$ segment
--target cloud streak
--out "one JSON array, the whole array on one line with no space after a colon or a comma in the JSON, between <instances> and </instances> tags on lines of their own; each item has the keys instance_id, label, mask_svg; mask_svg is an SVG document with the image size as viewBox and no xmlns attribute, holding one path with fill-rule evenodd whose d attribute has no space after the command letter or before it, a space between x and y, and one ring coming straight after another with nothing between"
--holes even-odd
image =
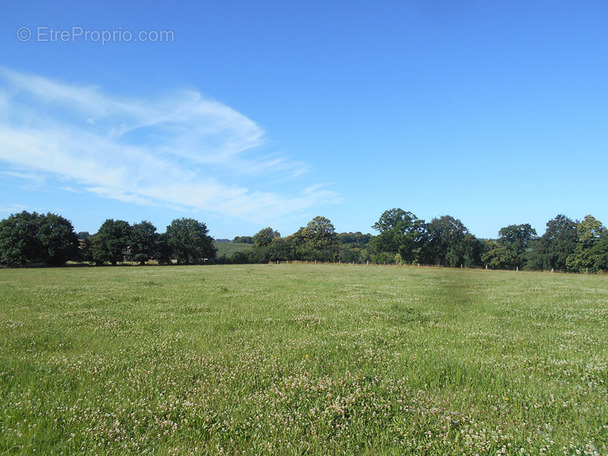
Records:
<instances>
[{"instance_id":1,"label":"cloud streak","mask_svg":"<svg viewBox=\"0 0 608 456\"><path fill-rule=\"evenodd\" d=\"M296 213L319 204L327 204L339 201L337 195L321 186L310 184L298 192L256 191L256 186L268 180L299 176L309 171L306 165L275 154L262 154L268 142L265 133L255 122L226 105L206 98L196 91L179 91L156 99L128 98L109 95L97 88L60 83L40 76L0 70L0 160L21 171L51 174L96 195L137 204L166 205L187 209L198 209L256 222Z\"/></svg>"}]
</instances>

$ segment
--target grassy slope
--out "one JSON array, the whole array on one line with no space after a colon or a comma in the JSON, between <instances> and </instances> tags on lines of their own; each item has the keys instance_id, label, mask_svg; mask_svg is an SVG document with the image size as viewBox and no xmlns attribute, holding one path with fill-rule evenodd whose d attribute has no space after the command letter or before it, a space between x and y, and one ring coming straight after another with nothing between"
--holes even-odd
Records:
<instances>
[{"instance_id":1,"label":"grassy slope","mask_svg":"<svg viewBox=\"0 0 608 456\"><path fill-rule=\"evenodd\" d=\"M335 265L259 265L249 266L83 268L0 271L0 454L78 453L139 454L148 451L162 454L215 453L402 454L608 454L608 276L598 276Z\"/></svg>"},{"instance_id":2,"label":"grassy slope","mask_svg":"<svg viewBox=\"0 0 608 456\"><path fill-rule=\"evenodd\" d=\"M238 243L230 242L214 242L214 245L217 249L217 258L224 256L230 259L234 253L239 252L246 252L252 248L251 244Z\"/></svg>"}]
</instances>

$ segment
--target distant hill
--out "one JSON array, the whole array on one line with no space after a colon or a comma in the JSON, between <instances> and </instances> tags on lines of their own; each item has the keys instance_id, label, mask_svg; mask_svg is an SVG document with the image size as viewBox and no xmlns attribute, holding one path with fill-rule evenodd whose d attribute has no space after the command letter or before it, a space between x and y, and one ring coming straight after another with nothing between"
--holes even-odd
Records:
<instances>
[{"instance_id":1,"label":"distant hill","mask_svg":"<svg viewBox=\"0 0 608 456\"><path fill-rule=\"evenodd\" d=\"M215 240L214 245L217 250L217 258L224 256L231 258L234 253L239 252L244 252L250 250L253 246L252 244L236 243L232 242L228 240Z\"/></svg>"}]
</instances>

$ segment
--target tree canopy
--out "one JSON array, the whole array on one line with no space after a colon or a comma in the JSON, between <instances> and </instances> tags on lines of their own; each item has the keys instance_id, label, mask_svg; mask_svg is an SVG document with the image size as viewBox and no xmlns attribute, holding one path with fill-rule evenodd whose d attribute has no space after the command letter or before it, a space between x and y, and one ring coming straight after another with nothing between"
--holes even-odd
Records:
<instances>
[{"instance_id":1,"label":"tree canopy","mask_svg":"<svg viewBox=\"0 0 608 456\"><path fill-rule=\"evenodd\" d=\"M149 221L143 221L132 226L130 240L130 245L131 255L136 262L143 264L153 258L157 257L159 248L159 235L156 231L156 227Z\"/></svg>"},{"instance_id":2,"label":"tree canopy","mask_svg":"<svg viewBox=\"0 0 608 456\"><path fill-rule=\"evenodd\" d=\"M383 212L380 219L371 227L379 232L378 236L372 240L373 248L378 252L385 252L398 255L401 262L412 263L420 258L421 249L424 242L425 225L424 221L417 218L413 213L405 211L399 208L395 208Z\"/></svg>"},{"instance_id":3,"label":"tree canopy","mask_svg":"<svg viewBox=\"0 0 608 456\"><path fill-rule=\"evenodd\" d=\"M302 247L305 259L324 261L334 261L337 259L338 249L337 237L334 226L329 219L321 216L317 216L310 221L305 228L301 229Z\"/></svg>"},{"instance_id":4,"label":"tree canopy","mask_svg":"<svg viewBox=\"0 0 608 456\"><path fill-rule=\"evenodd\" d=\"M530 265L532 269L545 270L566 270L567 262L568 257L573 254L576 248L577 240L577 223L565 216L560 214L546 223L547 228L546 231L541 237L534 251L531 255Z\"/></svg>"},{"instance_id":5,"label":"tree canopy","mask_svg":"<svg viewBox=\"0 0 608 456\"><path fill-rule=\"evenodd\" d=\"M491 248L483 254L482 261L493 269L523 269L527 261L526 253L531 239L536 235L536 231L532 228L530 224L520 224L518 225L511 225L504 227L499 230L499 237L496 243L489 244Z\"/></svg>"},{"instance_id":6,"label":"tree canopy","mask_svg":"<svg viewBox=\"0 0 608 456\"><path fill-rule=\"evenodd\" d=\"M191 218L182 218L171 221L173 222L166 228L167 241L171 252L171 258L182 264L187 264L200 263L215 258L216 253L216 249L213 244L213 240L208 234L207 226L203 223Z\"/></svg>"},{"instance_id":7,"label":"tree canopy","mask_svg":"<svg viewBox=\"0 0 608 456\"><path fill-rule=\"evenodd\" d=\"M424 241L422 261L427 264L433 264L453 267L462 266L472 267L478 264L481 247L478 240L470 234L468 230L461 221L451 216L446 215L438 218L434 218L431 222L426 225L426 232L424 237Z\"/></svg>"},{"instance_id":8,"label":"tree canopy","mask_svg":"<svg viewBox=\"0 0 608 456\"><path fill-rule=\"evenodd\" d=\"M68 260L76 260L78 256L78 240L71 223L61 216L51 213L43 214L24 212L15 214L0 222L0 264L24 265L30 263L39 263L54 266L64 265Z\"/></svg>"},{"instance_id":9,"label":"tree canopy","mask_svg":"<svg viewBox=\"0 0 608 456\"><path fill-rule=\"evenodd\" d=\"M127 221L120 220L107 219L101 226L96 234L92 237L91 244L91 254L93 261L100 265L109 262L114 265L123 260L128 253L132 228Z\"/></svg>"},{"instance_id":10,"label":"tree canopy","mask_svg":"<svg viewBox=\"0 0 608 456\"><path fill-rule=\"evenodd\" d=\"M280 238L280 232L273 230L270 226L261 230L253 236L253 242L255 246L262 247L267 247L272 243L275 238Z\"/></svg>"},{"instance_id":11,"label":"tree canopy","mask_svg":"<svg viewBox=\"0 0 608 456\"><path fill-rule=\"evenodd\" d=\"M596 271L602 269L601 266L604 260L601 257L602 247L608 234L606 229L600 221L588 214L584 219L577 224L577 242L573 253L568 256L566 263L568 270L573 271L591 270Z\"/></svg>"}]
</instances>

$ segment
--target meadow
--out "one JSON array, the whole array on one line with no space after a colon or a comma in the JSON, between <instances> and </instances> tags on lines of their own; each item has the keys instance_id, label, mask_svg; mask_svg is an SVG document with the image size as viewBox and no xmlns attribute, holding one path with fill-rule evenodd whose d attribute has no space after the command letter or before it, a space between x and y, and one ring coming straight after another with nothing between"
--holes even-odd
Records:
<instances>
[{"instance_id":1,"label":"meadow","mask_svg":"<svg viewBox=\"0 0 608 456\"><path fill-rule=\"evenodd\" d=\"M553 455L608 455L608 276L357 265L274 265L69 268L0 270L0 455L21 454L290 454Z\"/></svg>"}]
</instances>

